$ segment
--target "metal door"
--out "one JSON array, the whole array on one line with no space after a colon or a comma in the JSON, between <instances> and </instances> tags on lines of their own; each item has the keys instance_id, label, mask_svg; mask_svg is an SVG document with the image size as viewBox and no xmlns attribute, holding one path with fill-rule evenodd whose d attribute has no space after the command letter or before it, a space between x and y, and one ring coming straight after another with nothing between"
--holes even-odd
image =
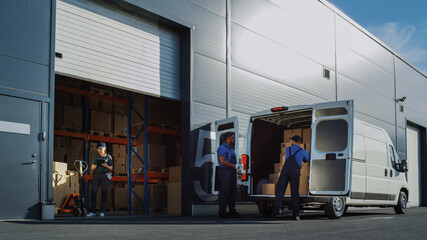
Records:
<instances>
[{"instance_id":1,"label":"metal door","mask_svg":"<svg viewBox=\"0 0 427 240\"><path fill-rule=\"evenodd\" d=\"M2 170L0 176L0 181L2 185L0 203L0 217L5 219L40 218L41 214L40 197L40 147L38 137L40 131L41 121L41 106L40 102L22 99L0 95L0 151L1 155L0 168Z\"/></svg>"},{"instance_id":2,"label":"metal door","mask_svg":"<svg viewBox=\"0 0 427 240\"><path fill-rule=\"evenodd\" d=\"M221 144L221 137L224 133L229 132L234 132L236 136L235 141L235 149L236 157L239 158L239 153L238 148L239 144L238 125L238 118L236 117L233 117L221 120L215 122L216 141L215 148L215 158L212 165L212 195L218 195L219 191L219 184L216 180L216 171L218 166L219 168L217 152L216 151Z\"/></svg>"},{"instance_id":3,"label":"metal door","mask_svg":"<svg viewBox=\"0 0 427 240\"><path fill-rule=\"evenodd\" d=\"M311 195L338 196L349 196L350 192L351 180L353 129L354 120L353 115L353 100L332 102L313 105L312 128L311 153L310 176L309 190Z\"/></svg>"},{"instance_id":4,"label":"metal door","mask_svg":"<svg viewBox=\"0 0 427 240\"><path fill-rule=\"evenodd\" d=\"M420 165L421 154L420 147L420 130L408 124L407 129L407 157L408 167L409 171L407 176L410 195L409 193L409 203L411 207L416 207L420 206L420 171L419 173Z\"/></svg>"}]
</instances>

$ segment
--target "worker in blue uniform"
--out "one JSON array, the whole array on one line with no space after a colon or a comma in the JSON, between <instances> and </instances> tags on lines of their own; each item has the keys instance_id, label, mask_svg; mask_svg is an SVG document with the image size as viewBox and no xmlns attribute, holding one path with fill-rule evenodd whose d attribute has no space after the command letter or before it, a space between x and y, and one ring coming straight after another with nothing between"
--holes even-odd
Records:
<instances>
[{"instance_id":1,"label":"worker in blue uniform","mask_svg":"<svg viewBox=\"0 0 427 240\"><path fill-rule=\"evenodd\" d=\"M236 202L236 184L237 186L236 170L242 168L242 165L237 163L236 153L234 152L235 136L234 132L227 132L221 136L221 140L223 140L223 142L217 150L218 161L217 176L220 184L219 195L219 209L218 213L220 218L240 218L241 216L237 212L235 208ZM226 212L227 204L229 209L229 213Z\"/></svg>"},{"instance_id":2,"label":"worker in blue uniform","mask_svg":"<svg viewBox=\"0 0 427 240\"><path fill-rule=\"evenodd\" d=\"M280 210L286 189L289 181L291 188L291 198L292 202L293 216L295 220L300 220L299 213L300 209L299 198L300 169L301 167L302 161L306 162L310 161L310 156L308 152L300 147L301 139L300 135L296 135L291 138L292 143L291 147L286 148L286 160L282 168L280 176L277 183L275 195L274 206L274 210L273 215L275 216L280 213Z\"/></svg>"}]
</instances>

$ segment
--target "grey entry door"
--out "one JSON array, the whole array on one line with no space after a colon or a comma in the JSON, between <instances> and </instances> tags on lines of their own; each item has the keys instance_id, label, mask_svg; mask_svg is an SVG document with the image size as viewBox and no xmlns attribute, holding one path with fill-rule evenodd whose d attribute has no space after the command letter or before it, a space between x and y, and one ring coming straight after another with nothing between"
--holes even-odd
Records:
<instances>
[{"instance_id":1,"label":"grey entry door","mask_svg":"<svg viewBox=\"0 0 427 240\"><path fill-rule=\"evenodd\" d=\"M0 219L29 219L40 218L41 212L39 203L40 201L40 147L38 137L41 127L41 102L0 95L0 167L1 171L0 176L1 195L0 200Z\"/></svg>"}]
</instances>

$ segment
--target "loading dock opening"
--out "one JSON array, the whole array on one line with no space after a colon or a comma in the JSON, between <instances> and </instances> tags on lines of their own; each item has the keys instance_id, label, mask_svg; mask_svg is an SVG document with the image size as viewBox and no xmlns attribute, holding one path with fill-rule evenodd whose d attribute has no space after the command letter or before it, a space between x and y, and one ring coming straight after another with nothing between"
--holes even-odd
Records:
<instances>
[{"instance_id":1,"label":"loading dock opening","mask_svg":"<svg viewBox=\"0 0 427 240\"><path fill-rule=\"evenodd\" d=\"M107 214L137 213L146 213L157 214L162 213L181 214L181 202L176 200L181 198L181 151L180 102L146 96L103 85L91 83L56 74L55 108L54 173L53 177L54 199L57 211L69 193L79 193L79 180L74 168L74 161L83 159L89 163L97 152L96 145L99 140L107 143L107 152L113 156L114 165L113 176L109 185L107 204ZM84 176L84 183L86 206L89 201L92 173ZM144 195L143 160L147 158L147 195ZM131 145L134 153L129 157L129 151L126 147L130 140L135 140ZM141 131L143 124L147 124L146 143ZM128 120L130 106L135 110ZM144 107L148 117L146 123L144 119ZM144 211L144 202L147 202L148 211ZM100 191L98 191L97 201L99 207ZM128 105L128 99L133 99L132 103ZM168 201L167 195L175 201ZM148 150L145 158L144 149Z\"/></svg>"}]
</instances>

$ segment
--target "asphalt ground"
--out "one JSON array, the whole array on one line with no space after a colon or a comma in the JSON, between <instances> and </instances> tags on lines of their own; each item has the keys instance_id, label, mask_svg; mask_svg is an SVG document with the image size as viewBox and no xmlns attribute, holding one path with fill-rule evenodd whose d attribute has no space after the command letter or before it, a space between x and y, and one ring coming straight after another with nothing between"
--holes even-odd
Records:
<instances>
[{"instance_id":1,"label":"asphalt ground","mask_svg":"<svg viewBox=\"0 0 427 240\"><path fill-rule=\"evenodd\" d=\"M10 221L0 221L0 239L113 239L238 239L350 239L427 239L427 208L414 208L408 209L406 214L400 215L395 214L393 209L350 209L347 214L340 219L333 220L326 218L323 212L315 211L307 211L301 214L301 221L292 220L291 214L282 215L272 219L256 215L245 216L241 219L219 219L215 216L207 217L185 217L162 215L111 216L87 218L59 217L51 221L32 220Z\"/></svg>"}]
</instances>

